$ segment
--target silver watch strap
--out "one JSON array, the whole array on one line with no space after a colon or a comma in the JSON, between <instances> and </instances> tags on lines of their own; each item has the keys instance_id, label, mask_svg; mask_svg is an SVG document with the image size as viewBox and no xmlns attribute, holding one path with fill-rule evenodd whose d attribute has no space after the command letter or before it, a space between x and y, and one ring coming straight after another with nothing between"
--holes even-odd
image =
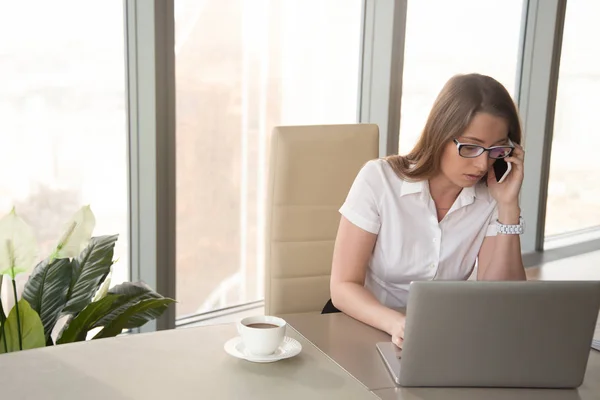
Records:
<instances>
[{"instance_id":1,"label":"silver watch strap","mask_svg":"<svg viewBox=\"0 0 600 400\"><path fill-rule=\"evenodd\" d=\"M524 233L524 222L522 217L519 217L519 224L513 225L507 224L503 224L497 220L496 219L497 227L497 232L501 234L508 234L519 235Z\"/></svg>"}]
</instances>

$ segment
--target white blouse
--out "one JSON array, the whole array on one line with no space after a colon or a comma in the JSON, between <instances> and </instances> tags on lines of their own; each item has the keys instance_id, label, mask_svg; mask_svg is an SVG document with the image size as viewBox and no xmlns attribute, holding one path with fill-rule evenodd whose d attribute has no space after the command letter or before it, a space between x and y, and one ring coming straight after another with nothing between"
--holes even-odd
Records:
<instances>
[{"instance_id":1,"label":"white blouse","mask_svg":"<svg viewBox=\"0 0 600 400\"><path fill-rule=\"evenodd\" d=\"M481 183L473 187L464 188L442 221L438 223L435 204L430 194L428 181L414 183L401 180L385 160L370 160L359 172L340 211L342 215L355 225L378 236L367 270L365 285L382 304L392 308L406 307L410 282L421 280L467 280L472 273L479 250L485 237L496 235L497 206L486 185Z\"/></svg>"}]
</instances>

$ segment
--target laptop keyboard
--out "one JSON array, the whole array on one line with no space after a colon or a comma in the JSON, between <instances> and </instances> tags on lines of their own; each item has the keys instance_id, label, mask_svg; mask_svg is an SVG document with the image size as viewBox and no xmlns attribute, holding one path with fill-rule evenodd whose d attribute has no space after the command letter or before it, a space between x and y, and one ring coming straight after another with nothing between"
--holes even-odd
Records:
<instances>
[{"instance_id":1,"label":"laptop keyboard","mask_svg":"<svg viewBox=\"0 0 600 400\"><path fill-rule=\"evenodd\" d=\"M598 340L593 340L592 343L591 347L596 350L599 351L600 351L600 339L596 339Z\"/></svg>"}]
</instances>

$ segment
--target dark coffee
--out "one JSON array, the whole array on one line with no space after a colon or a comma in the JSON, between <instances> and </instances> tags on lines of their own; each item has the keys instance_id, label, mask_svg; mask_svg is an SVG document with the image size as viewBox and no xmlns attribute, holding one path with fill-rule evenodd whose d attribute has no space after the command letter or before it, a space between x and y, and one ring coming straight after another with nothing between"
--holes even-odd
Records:
<instances>
[{"instance_id":1,"label":"dark coffee","mask_svg":"<svg viewBox=\"0 0 600 400\"><path fill-rule=\"evenodd\" d=\"M276 328L279 326L277 325L266 323L252 323L246 325L247 327L261 329L267 329Z\"/></svg>"}]
</instances>

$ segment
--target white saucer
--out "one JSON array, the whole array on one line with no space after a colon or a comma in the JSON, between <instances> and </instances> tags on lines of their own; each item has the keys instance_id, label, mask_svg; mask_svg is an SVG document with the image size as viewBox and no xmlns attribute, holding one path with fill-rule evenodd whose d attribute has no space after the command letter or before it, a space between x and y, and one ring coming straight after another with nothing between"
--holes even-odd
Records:
<instances>
[{"instance_id":1,"label":"white saucer","mask_svg":"<svg viewBox=\"0 0 600 400\"><path fill-rule=\"evenodd\" d=\"M224 348L227 353L235 357L253 362L262 363L268 363L281 360L295 356L301 352L302 346L297 340L286 336L280 346L272 355L262 356L253 355L247 352L240 336L238 336L231 339L225 343Z\"/></svg>"}]
</instances>

